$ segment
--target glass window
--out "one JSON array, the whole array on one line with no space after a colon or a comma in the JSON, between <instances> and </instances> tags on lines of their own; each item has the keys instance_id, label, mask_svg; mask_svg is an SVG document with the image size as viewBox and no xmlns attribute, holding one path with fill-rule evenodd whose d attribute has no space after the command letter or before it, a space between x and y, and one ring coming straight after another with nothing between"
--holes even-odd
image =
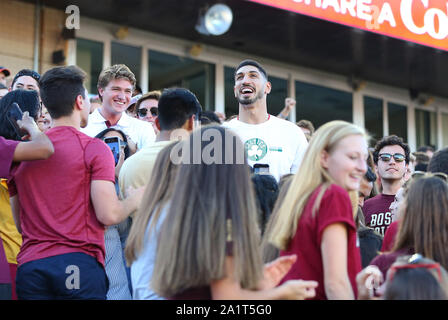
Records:
<instances>
[{"instance_id":1,"label":"glass window","mask_svg":"<svg viewBox=\"0 0 448 320\"><path fill-rule=\"evenodd\" d=\"M169 54L151 50L149 50L149 90L161 90L165 88L176 87L180 87L187 88L196 95L204 110L215 110L214 100L215 98L215 65L184 57Z\"/></svg>"},{"instance_id":2,"label":"glass window","mask_svg":"<svg viewBox=\"0 0 448 320\"><path fill-rule=\"evenodd\" d=\"M78 38L76 42L76 65L78 66L87 73L87 79L86 77L85 85L89 93L93 94L97 94L97 83L100 72L101 73L103 66L103 43L84 39Z\"/></svg>"},{"instance_id":3,"label":"glass window","mask_svg":"<svg viewBox=\"0 0 448 320\"><path fill-rule=\"evenodd\" d=\"M404 142L408 143L407 142L408 137L407 136L407 107L403 105L392 103L388 103L388 115L389 131L389 135L396 135L399 137L403 138Z\"/></svg>"},{"instance_id":4,"label":"glass window","mask_svg":"<svg viewBox=\"0 0 448 320\"><path fill-rule=\"evenodd\" d=\"M424 110L416 109L415 112L416 128L417 144L417 148L423 146L433 146L436 150L437 138L437 116L435 112L426 111Z\"/></svg>"},{"instance_id":5,"label":"glass window","mask_svg":"<svg viewBox=\"0 0 448 320\"><path fill-rule=\"evenodd\" d=\"M272 88L270 94L267 95L267 107L268 113L277 116L282 110L285 106L285 100L287 97L287 91L288 81L285 79L277 78L272 76L268 76L271 83Z\"/></svg>"},{"instance_id":6,"label":"glass window","mask_svg":"<svg viewBox=\"0 0 448 320\"><path fill-rule=\"evenodd\" d=\"M297 121L304 119L311 121L316 129L324 123L334 120L344 120L349 122L353 122L352 99L352 94L348 92L343 91L312 84L296 81L295 87L296 91L297 109Z\"/></svg>"},{"instance_id":7,"label":"glass window","mask_svg":"<svg viewBox=\"0 0 448 320\"><path fill-rule=\"evenodd\" d=\"M440 148L440 149L444 148L448 146L448 114L446 113L442 113L442 132L443 136L442 145Z\"/></svg>"},{"instance_id":8,"label":"glass window","mask_svg":"<svg viewBox=\"0 0 448 320\"><path fill-rule=\"evenodd\" d=\"M140 74L141 76L141 48L123 44L113 41L111 45L111 61L112 65L119 64L125 64L134 74L136 78L138 83L141 81Z\"/></svg>"},{"instance_id":9,"label":"glass window","mask_svg":"<svg viewBox=\"0 0 448 320\"><path fill-rule=\"evenodd\" d=\"M235 68L228 67L224 67L225 87L225 114L227 118L228 118L239 113L239 107L237 99L235 98L234 91L234 86L235 82L234 78Z\"/></svg>"},{"instance_id":10,"label":"glass window","mask_svg":"<svg viewBox=\"0 0 448 320\"><path fill-rule=\"evenodd\" d=\"M384 135L383 130L383 100L366 96L364 96L364 104L365 124L365 128L371 137L370 144L373 147L377 141L381 139Z\"/></svg>"}]
</instances>

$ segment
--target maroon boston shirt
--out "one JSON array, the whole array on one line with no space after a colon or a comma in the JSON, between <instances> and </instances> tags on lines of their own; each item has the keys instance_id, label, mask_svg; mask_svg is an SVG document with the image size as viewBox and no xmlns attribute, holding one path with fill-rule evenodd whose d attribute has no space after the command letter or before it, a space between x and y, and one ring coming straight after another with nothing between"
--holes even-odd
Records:
<instances>
[{"instance_id":1,"label":"maroon boston shirt","mask_svg":"<svg viewBox=\"0 0 448 320\"><path fill-rule=\"evenodd\" d=\"M366 200L362 209L365 216L365 220L366 226L373 228L379 234L384 237L386 230L392 222L392 215L389 209L390 205L394 201L395 195L390 195L380 194L370 199Z\"/></svg>"}]
</instances>

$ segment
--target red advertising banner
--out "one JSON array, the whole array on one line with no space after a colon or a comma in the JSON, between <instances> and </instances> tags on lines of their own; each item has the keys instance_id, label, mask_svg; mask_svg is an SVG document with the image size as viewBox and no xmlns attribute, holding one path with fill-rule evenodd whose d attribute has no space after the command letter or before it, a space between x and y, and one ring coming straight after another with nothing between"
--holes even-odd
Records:
<instances>
[{"instance_id":1,"label":"red advertising banner","mask_svg":"<svg viewBox=\"0 0 448 320\"><path fill-rule=\"evenodd\" d=\"M443 0L247 0L310 16L385 35L448 51L448 0Z\"/></svg>"}]
</instances>

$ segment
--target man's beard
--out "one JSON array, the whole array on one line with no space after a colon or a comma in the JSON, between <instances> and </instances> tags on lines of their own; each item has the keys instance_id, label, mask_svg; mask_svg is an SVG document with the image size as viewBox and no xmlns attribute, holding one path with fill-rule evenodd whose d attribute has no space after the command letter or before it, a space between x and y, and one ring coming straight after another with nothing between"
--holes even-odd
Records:
<instances>
[{"instance_id":1,"label":"man's beard","mask_svg":"<svg viewBox=\"0 0 448 320\"><path fill-rule=\"evenodd\" d=\"M263 98L263 93L261 90L255 97L246 99L241 97L239 94L237 97L237 101L238 99L239 104L244 105L251 105L255 103L258 100Z\"/></svg>"}]
</instances>

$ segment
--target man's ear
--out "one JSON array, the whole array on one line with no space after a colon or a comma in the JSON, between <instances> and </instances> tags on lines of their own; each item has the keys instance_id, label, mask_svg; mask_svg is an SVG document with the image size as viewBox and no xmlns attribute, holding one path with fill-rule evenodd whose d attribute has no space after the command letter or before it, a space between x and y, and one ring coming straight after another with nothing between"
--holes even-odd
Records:
<instances>
[{"instance_id":1,"label":"man's ear","mask_svg":"<svg viewBox=\"0 0 448 320\"><path fill-rule=\"evenodd\" d=\"M158 117L155 118L155 123L158 130L161 131L162 131L160 125L160 123Z\"/></svg>"},{"instance_id":2,"label":"man's ear","mask_svg":"<svg viewBox=\"0 0 448 320\"><path fill-rule=\"evenodd\" d=\"M329 154L326 150L322 150L321 154L320 163L321 161L321 166L326 169L328 169Z\"/></svg>"},{"instance_id":3,"label":"man's ear","mask_svg":"<svg viewBox=\"0 0 448 320\"><path fill-rule=\"evenodd\" d=\"M269 94L271 92L272 86L270 82L268 80L266 83L265 94Z\"/></svg>"},{"instance_id":4,"label":"man's ear","mask_svg":"<svg viewBox=\"0 0 448 320\"><path fill-rule=\"evenodd\" d=\"M85 101L83 97L81 96L83 95L78 95L75 100L75 108L78 110L83 110L85 106Z\"/></svg>"}]
</instances>

